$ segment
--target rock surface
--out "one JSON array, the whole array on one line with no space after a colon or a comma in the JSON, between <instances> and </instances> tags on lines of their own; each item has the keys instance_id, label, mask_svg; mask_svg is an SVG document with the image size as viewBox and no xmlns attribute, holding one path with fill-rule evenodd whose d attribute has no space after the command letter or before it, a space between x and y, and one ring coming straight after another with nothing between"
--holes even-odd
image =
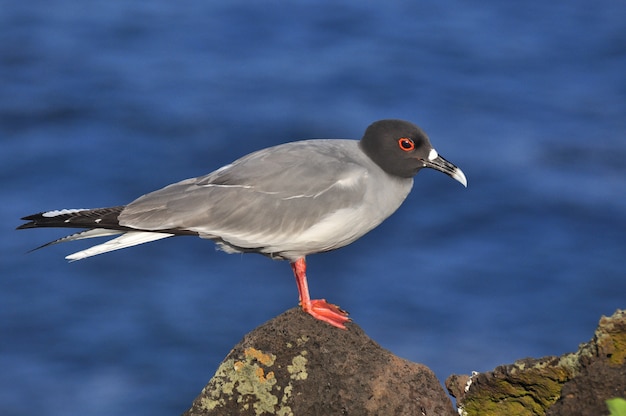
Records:
<instances>
[{"instance_id":1,"label":"rock surface","mask_svg":"<svg viewBox=\"0 0 626 416\"><path fill-rule=\"evenodd\" d=\"M314 319L296 307L252 331L232 350L185 415L390 415L431 415L444 416L457 414L433 373L427 367L397 357L374 342L356 324L350 323L346 332ZM457 400L459 413L466 416L521 415L609 415L606 399L626 396L626 311L619 310L610 317L602 317L591 341L580 345L578 351L557 357L529 358L499 367L490 372L450 376L446 382L449 391Z\"/></svg>"},{"instance_id":2,"label":"rock surface","mask_svg":"<svg viewBox=\"0 0 626 416\"><path fill-rule=\"evenodd\" d=\"M602 317L592 340L580 346L577 352L555 357L519 360L512 364L501 366L490 372L464 376L453 375L445 381L449 391L456 399L461 413L468 416L479 415L483 416L496 415L545 415L549 416L566 415L570 416L583 415L609 415L605 400L614 397L626 397L626 311L620 310L610 317Z\"/></svg>"},{"instance_id":3,"label":"rock surface","mask_svg":"<svg viewBox=\"0 0 626 416\"><path fill-rule=\"evenodd\" d=\"M314 319L295 307L247 334L234 348L221 364L213 377L194 401L186 416L207 415L358 415L434 415L439 416L456 415L451 402L433 372L422 364L413 363L397 357L374 342L354 323L347 324L348 330L341 330Z\"/></svg>"}]
</instances>

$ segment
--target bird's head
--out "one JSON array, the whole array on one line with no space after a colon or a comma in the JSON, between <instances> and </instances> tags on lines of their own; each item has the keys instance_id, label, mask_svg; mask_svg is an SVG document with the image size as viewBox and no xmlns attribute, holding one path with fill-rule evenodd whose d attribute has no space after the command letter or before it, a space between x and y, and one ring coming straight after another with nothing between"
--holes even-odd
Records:
<instances>
[{"instance_id":1,"label":"bird's head","mask_svg":"<svg viewBox=\"0 0 626 416\"><path fill-rule=\"evenodd\" d=\"M373 123L367 128L360 142L361 149L379 166L386 172L399 177L408 178L414 177L421 168L430 168L440 171L467 186L467 180L462 170L440 156L431 144L427 135L417 126L409 122L401 120L381 120Z\"/></svg>"}]
</instances>

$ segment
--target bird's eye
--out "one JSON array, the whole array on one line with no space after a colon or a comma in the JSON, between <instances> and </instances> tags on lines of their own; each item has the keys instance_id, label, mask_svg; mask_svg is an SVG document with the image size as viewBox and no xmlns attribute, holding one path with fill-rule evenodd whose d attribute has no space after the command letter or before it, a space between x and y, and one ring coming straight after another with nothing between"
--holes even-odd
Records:
<instances>
[{"instance_id":1,"label":"bird's eye","mask_svg":"<svg viewBox=\"0 0 626 416\"><path fill-rule=\"evenodd\" d=\"M398 139L398 144L400 148L404 151L408 152L411 151L415 149L415 144L413 140L408 138L403 137L403 138Z\"/></svg>"}]
</instances>

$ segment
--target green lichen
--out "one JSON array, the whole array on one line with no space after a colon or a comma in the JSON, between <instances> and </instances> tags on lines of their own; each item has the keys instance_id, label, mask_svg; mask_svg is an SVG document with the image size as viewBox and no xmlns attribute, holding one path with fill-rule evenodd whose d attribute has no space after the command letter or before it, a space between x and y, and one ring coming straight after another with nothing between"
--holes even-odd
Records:
<instances>
[{"instance_id":1,"label":"green lichen","mask_svg":"<svg viewBox=\"0 0 626 416\"><path fill-rule=\"evenodd\" d=\"M245 360L238 361L231 359L224 361L220 366L208 386L209 390L203 391L204 396L201 400L201 406L209 411L226 404L224 397L233 396L234 392L238 393L237 402L242 403L242 407L249 408L249 398L253 397L252 405L257 415L269 412L273 413L279 401L277 396L272 393L272 388L277 382L272 371L266 373L265 367L273 365L275 357L253 349L246 349L244 356Z\"/></svg>"},{"instance_id":2,"label":"green lichen","mask_svg":"<svg viewBox=\"0 0 626 416\"><path fill-rule=\"evenodd\" d=\"M581 367L580 362L581 357L588 354L587 350L581 350L578 352L565 354L559 358L558 362L555 366L565 369L570 373L572 377L576 376L579 372Z\"/></svg>"},{"instance_id":3,"label":"green lichen","mask_svg":"<svg viewBox=\"0 0 626 416\"><path fill-rule=\"evenodd\" d=\"M461 414L468 416L479 415L483 416L500 415L543 415L560 397L563 384L580 374L582 363L599 358L606 361L611 366L623 366L626 362L626 333L624 329L626 322L626 311L617 311L612 317L601 317L600 323L591 342L581 345L577 352L564 355L558 358L550 357L539 360L522 360L495 372L492 376L480 379L477 384L472 386L461 401L459 410Z\"/></svg>"},{"instance_id":4,"label":"green lichen","mask_svg":"<svg viewBox=\"0 0 626 416\"><path fill-rule=\"evenodd\" d=\"M283 406L278 409L275 414L278 416L294 416L292 409L288 406Z\"/></svg>"},{"instance_id":5,"label":"green lichen","mask_svg":"<svg viewBox=\"0 0 626 416\"><path fill-rule=\"evenodd\" d=\"M292 364L287 366L287 369L290 374L290 378L294 380L306 380L308 377L308 373L306 367L308 360L304 357L307 353L306 351L302 351L300 355L295 356L292 360Z\"/></svg>"},{"instance_id":6,"label":"green lichen","mask_svg":"<svg viewBox=\"0 0 626 416\"><path fill-rule=\"evenodd\" d=\"M246 358L245 362L236 369L237 378L236 391L239 393L238 400L241 404L245 397L248 404L247 396L253 396L253 407L256 414L260 415L265 412L273 412L278 402L278 397L272 393L272 387L276 384L276 380L271 372L266 375L263 367L259 366L265 364L269 366L273 365L275 357L263 353L254 349L247 349L244 354Z\"/></svg>"},{"instance_id":7,"label":"green lichen","mask_svg":"<svg viewBox=\"0 0 626 416\"><path fill-rule=\"evenodd\" d=\"M306 344L309 340L309 336L305 335L303 335L301 336L295 340L295 346L300 347L301 347ZM294 347L294 344L291 342L286 342L286 347L290 349Z\"/></svg>"},{"instance_id":8,"label":"green lichen","mask_svg":"<svg viewBox=\"0 0 626 416\"><path fill-rule=\"evenodd\" d=\"M288 400L290 399L293 388L291 381L285 388L283 394L281 398L281 405L275 415L282 416L293 416L293 413L291 407L287 405Z\"/></svg>"},{"instance_id":9,"label":"green lichen","mask_svg":"<svg viewBox=\"0 0 626 416\"><path fill-rule=\"evenodd\" d=\"M235 385L238 381L231 378L232 371L234 367L234 360L230 359L223 362L218 368L214 376L207 387L202 390L201 408L208 410L212 410L225 405L225 400L221 396L231 396L233 393Z\"/></svg>"},{"instance_id":10,"label":"green lichen","mask_svg":"<svg viewBox=\"0 0 626 416\"><path fill-rule=\"evenodd\" d=\"M254 348L247 348L244 352L241 360L230 359L226 360L220 365L208 386L204 389L200 403L201 408L208 410L218 409L235 400L240 408L246 410L253 409L255 414L259 416L267 413L282 416L293 416L293 412L288 403L292 393L293 386L291 381L281 390L272 368L277 357L272 354L268 354ZM306 379L306 358L300 355L293 358L292 365L287 366L291 380L299 380Z\"/></svg>"},{"instance_id":11,"label":"green lichen","mask_svg":"<svg viewBox=\"0 0 626 416\"><path fill-rule=\"evenodd\" d=\"M551 363L547 361L538 361L533 363L529 362L518 362L508 369L507 379L491 379L487 381L487 385L482 385L479 391L470 391L463 401L463 411L467 416L479 415L483 416L510 414L520 415L541 415L560 398L562 385L573 376L569 369L562 367L551 367Z\"/></svg>"}]
</instances>

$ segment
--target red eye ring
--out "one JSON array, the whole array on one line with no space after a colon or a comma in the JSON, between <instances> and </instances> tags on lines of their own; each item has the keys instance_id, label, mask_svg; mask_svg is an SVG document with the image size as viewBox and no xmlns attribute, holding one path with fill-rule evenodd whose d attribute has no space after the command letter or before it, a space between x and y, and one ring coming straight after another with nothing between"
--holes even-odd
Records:
<instances>
[{"instance_id":1,"label":"red eye ring","mask_svg":"<svg viewBox=\"0 0 626 416\"><path fill-rule=\"evenodd\" d=\"M411 151L415 149L415 144L413 140L409 138L403 137L399 139L398 140L398 144L401 149L406 152L407 152Z\"/></svg>"}]
</instances>

